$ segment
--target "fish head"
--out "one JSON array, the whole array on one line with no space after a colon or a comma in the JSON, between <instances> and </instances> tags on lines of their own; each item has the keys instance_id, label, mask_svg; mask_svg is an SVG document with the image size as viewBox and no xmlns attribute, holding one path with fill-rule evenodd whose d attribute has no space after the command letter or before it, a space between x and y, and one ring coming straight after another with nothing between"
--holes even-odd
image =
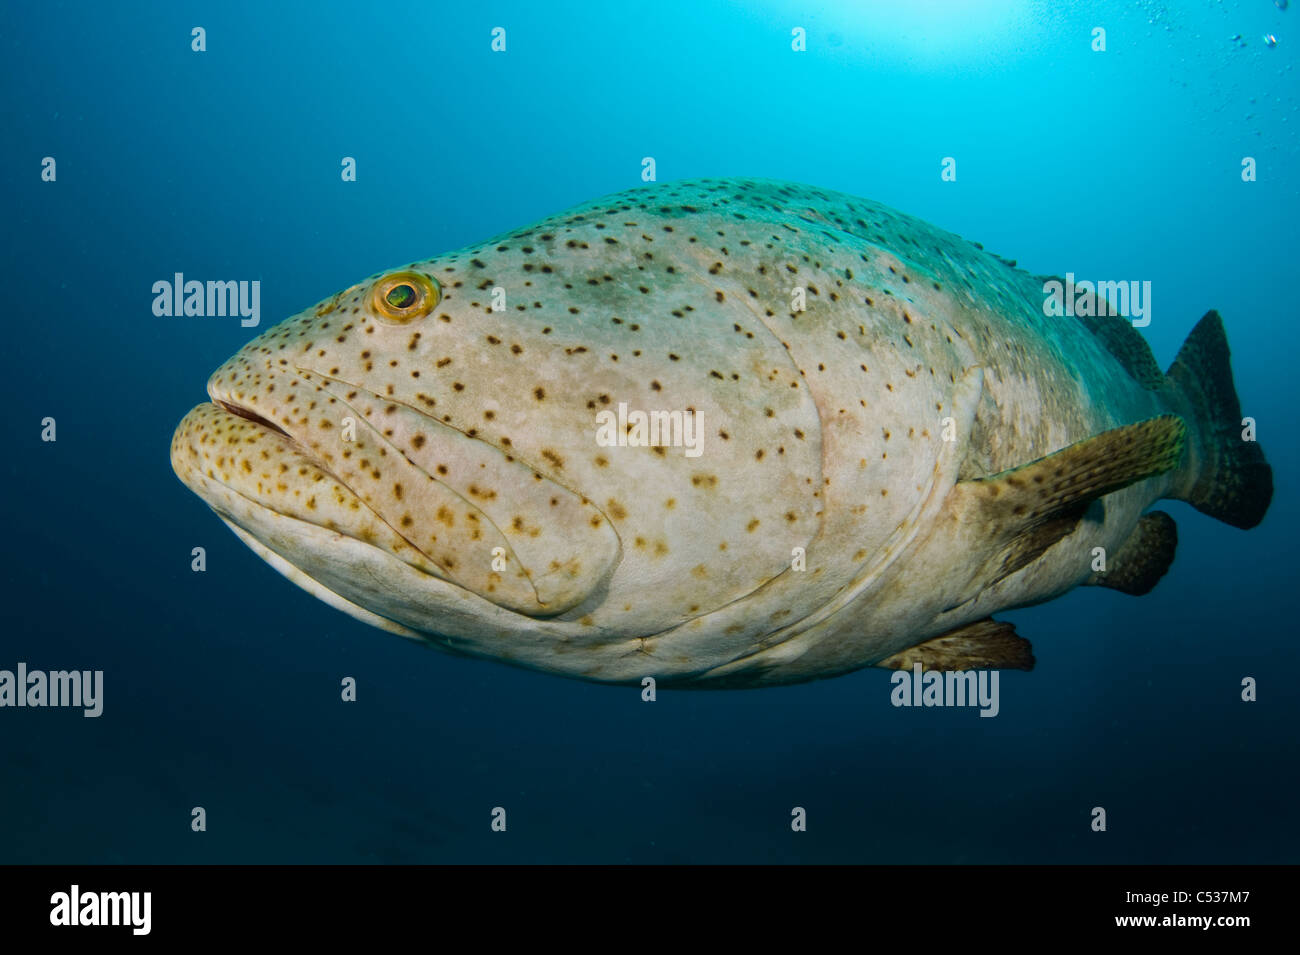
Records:
<instances>
[{"instance_id":1,"label":"fish head","mask_svg":"<svg viewBox=\"0 0 1300 955\"><path fill-rule=\"evenodd\" d=\"M680 206L635 192L597 200L488 241L372 276L269 329L216 370L207 385L211 401L192 410L174 433L174 470L251 548L301 587L370 624L429 637L442 647L549 671L600 679L640 679L641 638L678 631L691 649L666 648L655 664L684 672L746 652L765 632L792 624L837 585L831 573L814 567L796 605L783 588L826 520L821 416L808 377L822 372L799 367L785 339L767 327L764 301L787 293L764 262L766 226L702 215L703 200L687 189ZM760 596L770 605L738 622L704 623L712 613L733 614ZM699 635L718 644L705 653Z\"/></svg>"},{"instance_id":2,"label":"fish head","mask_svg":"<svg viewBox=\"0 0 1300 955\"><path fill-rule=\"evenodd\" d=\"M529 369L543 352L550 329L540 322L520 323L507 335L493 309L490 275L471 282L472 265L456 258L419 263L373 276L282 322L254 339L213 373L206 387L211 401L194 408L176 428L170 455L175 473L255 550L297 583L371 623L420 626L443 611L551 617L577 607L598 592L620 559L621 544L606 515L565 479L561 415L550 416L548 397L565 384Z\"/></svg>"}]
</instances>

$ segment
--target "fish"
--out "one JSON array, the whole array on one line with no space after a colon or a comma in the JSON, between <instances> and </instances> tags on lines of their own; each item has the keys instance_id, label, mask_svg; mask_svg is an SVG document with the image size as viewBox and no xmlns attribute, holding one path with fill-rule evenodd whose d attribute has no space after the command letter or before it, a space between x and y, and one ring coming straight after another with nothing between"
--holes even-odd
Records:
<instances>
[{"instance_id":1,"label":"fish","mask_svg":"<svg viewBox=\"0 0 1300 955\"><path fill-rule=\"evenodd\" d=\"M368 277L258 335L210 375L208 397L177 425L170 448L173 470L250 548L296 585L365 623L454 653L594 682L726 689L774 686L836 676L865 668L947 670L1033 668L1033 646L997 614L1093 585L1141 596L1166 574L1175 556L1177 526L1154 502L1173 498L1239 529L1258 525L1272 500L1272 473L1238 402L1222 317L1208 311L1163 373L1141 333L1103 296L1033 274L961 237L879 203L816 187L765 179L719 178L649 184L592 201L492 239ZM1049 288L1071 295L1070 315L1048 307Z\"/></svg>"}]
</instances>

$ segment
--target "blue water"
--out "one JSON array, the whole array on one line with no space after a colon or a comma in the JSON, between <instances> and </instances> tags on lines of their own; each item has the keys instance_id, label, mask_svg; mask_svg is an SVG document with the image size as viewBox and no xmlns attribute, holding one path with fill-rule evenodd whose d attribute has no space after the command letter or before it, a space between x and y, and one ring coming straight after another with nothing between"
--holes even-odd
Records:
<instances>
[{"instance_id":1,"label":"blue water","mask_svg":"<svg viewBox=\"0 0 1300 955\"><path fill-rule=\"evenodd\" d=\"M0 153L4 232L4 599L0 668L103 669L104 715L86 720L76 710L0 709L0 862L418 861L1295 862L1299 658L1293 612L1296 506L1294 255L1300 207L1296 64L1300 13L1265 1L1057 4L1024 2L656 3L647 4L37 4L0 11L5 141ZM294 587L248 550L171 473L169 437L215 367L269 324L373 273L468 244L639 181L644 156L656 158L658 180L740 174L797 180L880 200L980 242L1034 273L1151 280L1154 316L1145 334L1163 368L1204 311L1219 308L1227 325L1241 399L1276 472L1277 496L1263 525L1244 534L1171 501L1181 540L1171 574L1145 598L1088 587L1044 606L1004 614L1035 646L1037 669L1002 674L1000 714L891 707L889 674L873 669L805 686L741 692L662 691L650 705L633 689L596 686L443 655L359 624ZM156 318L151 285L174 274L262 281L261 328L229 318ZM339 702L342 677L358 680L358 702ZM207 548L207 573L190 572L192 547ZM341 182L341 157L357 158L358 181ZM1259 680L1258 702L1239 699L1245 676ZM207 809L207 832L190 831L193 806ZM808 810L807 832L790 830L793 806ZM494 26L507 28L507 52L490 51ZM506 833L489 828L494 806L508 810ZM958 160L957 182L940 181L945 156ZM1107 832L1090 830L1094 806L1107 809ZM206 28L207 52L191 51L193 26ZM44 156L57 159L57 181L40 181ZM57 419L57 442L40 441L44 417ZM1244 156L1256 158L1258 181L1242 182ZM802 26L808 51L791 51L791 28ZM1106 28L1106 52L1089 47L1096 26Z\"/></svg>"}]
</instances>

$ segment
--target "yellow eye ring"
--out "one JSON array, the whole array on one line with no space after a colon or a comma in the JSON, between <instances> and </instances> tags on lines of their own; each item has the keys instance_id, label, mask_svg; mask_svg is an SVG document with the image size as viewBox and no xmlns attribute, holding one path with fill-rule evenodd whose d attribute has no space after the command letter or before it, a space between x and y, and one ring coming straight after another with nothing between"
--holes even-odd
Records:
<instances>
[{"instance_id":1,"label":"yellow eye ring","mask_svg":"<svg viewBox=\"0 0 1300 955\"><path fill-rule=\"evenodd\" d=\"M392 322L404 324L429 314L441 299L441 287L435 279L420 273L409 271L403 271L386 275L375 283L371 292L371 307L378 315Z\"/></svg>"}]
</instances>

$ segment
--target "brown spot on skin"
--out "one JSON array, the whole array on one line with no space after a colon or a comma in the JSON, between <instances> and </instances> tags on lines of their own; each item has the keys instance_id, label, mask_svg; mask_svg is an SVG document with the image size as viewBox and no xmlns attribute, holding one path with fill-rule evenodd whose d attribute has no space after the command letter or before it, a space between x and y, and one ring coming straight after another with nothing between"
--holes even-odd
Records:
<instances>
[{"instance_id":1,"label":"brown spot on skin","mask_svg":"<svg viewBox=\"0 0 1300 955\"><path fill-rule=\"evenodd\" d=\"M412 444L414 448L419 449L423 447L426 441L425 435L417 434L412 437Z\"/></svg>"},{"instance_id":2,"label":"brown spot on skin","mask_svg":"<svg viewBox=\"0 0 1300 955\"><path fill-rule=\"evenodd\" d=\"M748 524L746 528L747 532L751 533L757 529L760 525L760 520L757 518L753 518Z\"/></svg>"},{"instance_id":3,"label":"brown spot on skin","mask_svg":"<svg viewBox=\"0 0 1300 955\"><path fill-rule=\"evenodd\" d=\"M712 488L717 486L717 476L710 474L697 474L692 476L692 484L697 487L703 487Z\"/></svg>"},{"instance_id":4,"label":"brown spot on skin","mask_svg":"<svg viewBox=\"0 0 1300 955\"><path fill-rule=\"evenodd\" d=\"M627 518L627 513L623 506L614 498L610 498L606 503L606 508L611 517L618 520L623 520Z\"/></svg>"},{"instance_id":5,"label":"brown spot on skin","mask_svg":"<svg viewBox=\"0 0 1300 955\"><path fill-rule=\"evenodd\" d=\"M485 500L492 500L497 497L497 493L491 489L481 489L475 484L470 484L467 490L471 496L481 498Z\"/></svg>"}]
</instances>

